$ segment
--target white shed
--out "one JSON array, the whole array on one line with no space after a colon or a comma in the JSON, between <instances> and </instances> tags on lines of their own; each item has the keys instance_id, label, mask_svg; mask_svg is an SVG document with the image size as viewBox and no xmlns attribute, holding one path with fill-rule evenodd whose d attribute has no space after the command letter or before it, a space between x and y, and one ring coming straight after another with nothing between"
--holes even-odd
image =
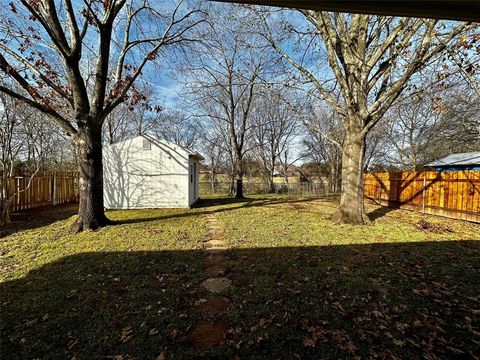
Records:
<instances>
[{"instance_id":1,"label":"white shed","mask_svg":"<svg viewBox=\"0 0 480 360\"><path fill-rule=\"evenodd\" d=\"M104 199L105 207L109 209L173 208L186 208L191 206L199 197L198 177L199 173L199 162L205 159L199 154L169 142L147 135L143 135L128 140L110 145L104 147Z\"/></svg>"}]
</instances>

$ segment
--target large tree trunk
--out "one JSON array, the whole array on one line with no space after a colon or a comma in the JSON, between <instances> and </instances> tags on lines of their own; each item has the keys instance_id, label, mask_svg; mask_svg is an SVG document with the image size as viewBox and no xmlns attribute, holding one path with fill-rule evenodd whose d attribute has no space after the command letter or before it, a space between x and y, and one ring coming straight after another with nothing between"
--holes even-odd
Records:
<instances>
[{"instance_id":1,"label":"large tree trunk","mask_svg":"<svg viewBox=\"0 0 480 360\"><path fill-rule=\"evenodd\" d=\"M10 223L11 222L10 215L11 201L7 198L3 200L0 209L0 226L2 226Z\"/></svg>"},{"instance_id":2,"label":"large tree trunk","mask_svg":"<svg viewBox=\"0 0 480 360\"><path fill-rule=\"evenodd\" d=\"M211 190L212 194L215 194L216 192L216 173L214 169L212 164L211 179Z\"/></svg>"},{"instance_id":3,"label":"large tree trunk","mask_svg":"<svg viewBox=\"0 0 480 360\"><path fill-rule=\"evenodd\" d=\"M275 192L275 187L274 178L271 174L269 177L269 192L270 194L274 194Z\"/></svg>"},{"instance_id":4,"label":"large tree trunk","mask_svg":"<svg viewBox=\"0 0 480 360\"><path fill-rule=\"evenodd\" d=\"M73 230L77 232L89 229L93 230L106 225L110 222L105 215L104 209L103 186L103 174L101 133L101 129L95 126L88 126L79 131L75 139L76 147L78 152L79 170L79 196L80 196L78 217L73 226Z\"/></svg>"},{"instance_id":5,"label":"large tree trunk","mask_svg":"<svg viewBox=\"0 0 480 360\"><path fill-rule=\"evenodd\" d=\"M236 188L235 197L238 199L242 199L244 198L243 187L243 164L242 160L241 155L237 155L236 164L236 169L235 178Z\"/></svg>"},{"instance_id":6,"label":"large tree trunk","mask_svg":"<svg viewBox=\"0 0 480 360\"><path fill-rule=\"evenodd\" d=\"M354 224L361 225L370 222L365 211L363 193L364 195L363 167L365 152L365 138L360 135L360 131L352 133L347 133L343 144L342 155L342 171L340 211L340 222L348 224Z\"/></svg>"},{"instance_id":7,"label":"large tree trunk","mask_svg":"<svg viewBox=\"0 0 480 360\"><path fill-rule=\"evenodd\" d=\"M269 171L269 179L268 177L269 185L269 193L273 194L274 192L275 194L274 174L275 170L275 164L276 160L275 157L272 157L272 158Z\"/></svg>"},{"instance_id":8,"label":"large tree trunk","mask_svg":"<svg viewBox=\"0 0 480 360\"><path fill-rule=\"evenodd\" d=\"M10 188L11 190L10 182L10 178L4 173L2 177L2 186L0 190L2 193L0 194L2 198L0 206L0 226L10 223L11 196Z\"/></svg>"}]
</instances>

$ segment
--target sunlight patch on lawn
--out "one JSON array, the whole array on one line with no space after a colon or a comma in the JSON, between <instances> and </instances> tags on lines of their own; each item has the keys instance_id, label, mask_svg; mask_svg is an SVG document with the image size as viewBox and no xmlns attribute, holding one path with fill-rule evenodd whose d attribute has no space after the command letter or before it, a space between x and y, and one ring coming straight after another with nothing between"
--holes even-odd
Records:
<instances>
[{"instance_id":1,"label":"sunlight patch on lawn","mask_svg":"<svg viewBox=\"0 0 480 360\"><path fill-rule=\"evenodd\" d=\"M199 210L179 209L151 209L147 210L133 210L109 211L107 215L110 219L120 223L94 231L88 231L77 234L70 233L70 225L74 222L75 216L40 227L31 229L20 230L1 239L2 250L3 254L0 261L0 281L10 280L24 275L34 269L63 257L80 253L119 251L152 251L175 250L188 250L195 249L197 245L207 237L207 231L204 217L199 215Z\"/></svg>"}]
</instances>

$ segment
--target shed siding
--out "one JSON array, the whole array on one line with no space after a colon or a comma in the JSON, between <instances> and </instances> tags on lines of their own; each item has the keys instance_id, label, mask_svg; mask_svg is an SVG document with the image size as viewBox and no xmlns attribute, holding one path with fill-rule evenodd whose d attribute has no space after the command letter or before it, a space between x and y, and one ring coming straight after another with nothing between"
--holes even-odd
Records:
<instances>
[{"instance_id":1,"label":"shed siding","mask_svg":"<svg viewBox=\"0 0 480 360\"><path fill-rule=\"evenodd\" d=\"M189 185L188 172L189 158L185 151L167 143L151 140L151 150L145 150L142 136L116 144L110 145L104 149L104 181L105 207L112 209L150 208L169 207L189 207Z\"/></svg>"}]
</instances>

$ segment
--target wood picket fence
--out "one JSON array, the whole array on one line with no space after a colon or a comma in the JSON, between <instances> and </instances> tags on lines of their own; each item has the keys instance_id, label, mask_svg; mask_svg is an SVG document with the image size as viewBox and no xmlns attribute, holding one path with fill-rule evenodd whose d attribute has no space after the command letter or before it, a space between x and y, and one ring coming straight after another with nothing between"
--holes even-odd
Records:
<instances>
[{"instance_id":1,"label":"wood picket fence","mask_svg":"<svg viewBox=\"0 0 480 360\"><path fill-rule=\"evenodd\" d=\"M74 171L64 171L62 172L53 172L37 173L33 177L29 175L19 175L7 178L6 179L10 194L14 194L12 203L11 212L16 212L38 207L57 205L73 202L77 202L79 197L78 192L78 172ZM0 199L3 199L5 195L3 182L5 181L2 176L0 179Z\"/></svg>"},{"instance_id":2,"label":"wood picket fence","mask_svg":"<svg viewBox=\"0 0 480 360\"><path fill-rule=\"evenodd\" d=\"M434 172L406 172L384 173L366 173L364 179L364 193L365 197L383 206L403 208L419 212L466 220L480 223L480 170L465 170L464 171Z\"/></svg>"}]
</instances>

